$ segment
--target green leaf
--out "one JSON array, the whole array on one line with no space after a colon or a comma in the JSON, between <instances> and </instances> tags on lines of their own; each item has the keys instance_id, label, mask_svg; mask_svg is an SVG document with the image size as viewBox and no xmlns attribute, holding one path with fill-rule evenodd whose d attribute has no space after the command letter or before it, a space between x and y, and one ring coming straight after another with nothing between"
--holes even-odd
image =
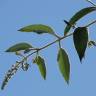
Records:
<instances>
[{"instance_id":1,"label":"green leaf","mask_svg":"<svg viewBox=\"0 0 96 96\"><path fill-rule=\"evenodd\" d=\"M35 25L30 25L22 28L19 30L17 31L26 32L33 32L39 34L47 33L54 34L54 32L52 28L46 25L38 24L33 24Z\"/></svg>"},{"instance_id":2,"label":"green leaf","mask_svg":"<svg viewBox=\"0 0 96 96\"><path fill-rule=\"evenodd\" d=\"M59 64L59 68L62 75L67 83L69 83L70 73L70 64L68 56L64 49L60 48L58 54L57 60Z\"/></svg>"},{"instance_id":3,"label":"green leaf","mask_svg":"<svg viewBox=\"0 0 96 96\"><path fill-rule=\"evenodd\" d=\"M46 78L46 68L44 59L39 56L37 56L34 61L34 63L36 63L37 64L40 71L41 75L45 80Z\"/></svg>"},{"instance_id":4,"label":"green leaf","mask_svg":"<svg viewBox=\"0 0 96 96\"><path fill-rule=\"evenodd\" d=\"M84 57L87 46L88 40L88 29L85 27L80 27L76 28L73 34L73 37L74 45L78 54L80 60L81 62L83 57Z\"/></svg>"},{"instance_id":5,"label":"green leaf","mask_svg":"<svg viewBox=\"0 0 96 96\"><path fill-rule=\"evenodd\" d=\"M68 35L67 34L71 28L73 26L69 26L72 25L73 25L80 19L91 12L96 11L96 7L89 7L85 8L76 13L69 21L69 23L70 25L67 25L64 31L64 35Z\"/></svg>"},{"instance_id":6,"label":"green leaf","mask_svg":"<svg viewBox=\"0 0 96 96\"><path fill-rule=\"evenodd\" d=\"M24 50L31 48L33 47L29 44L27 43L19 43L17 44L16 44L6 50L6 52L14 52Z\"/></svg>"}]
</instances>

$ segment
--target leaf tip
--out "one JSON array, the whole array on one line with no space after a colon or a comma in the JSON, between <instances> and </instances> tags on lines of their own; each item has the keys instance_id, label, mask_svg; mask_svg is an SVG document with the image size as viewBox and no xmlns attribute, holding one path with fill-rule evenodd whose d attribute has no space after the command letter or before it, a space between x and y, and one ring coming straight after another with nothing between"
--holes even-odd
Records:
<instances>
[{"instance_id":1,"label":"leaf tip","mask_svg":"<svg viewBox=\"0 0 96 96\"><path fill-rule=\"evenodd\" d=\"M18 31L22 31L22 29L18 29L20 30L16 30Z\"/></svg>"},{"instance_id":2,"label":"leaf tip","mask_svg":"<svg viewBox=\"0 0 96 96\"><path fill-rule=\"evenodd\" d=\"M5 49L5 52L9 52L8 48L6 51Z\"/></svg>"},{"instance_id":3,"label":"leaf tip","mask_svg":"<svg viewBox=\"0 0 96 96\"><path fill-rule=\"evenodd\" d=\"M69 80L66 81L67 85L69 85Z\"/></svg>"},{"instance_id":4,"label":"leaf tip","mask_svg":"<svg viewBox=\"0 0 96 96\"><path fill-rule=\"evenodd\" d=\"M1 90L5 90L4 89L1 85Z\"/></svg>"},{"instance_id":5,"label":"leaf tip","mask_svg":"<svg viewBox=\"0 0 96 96\"><path fill-rule=\"evenodd\" d=\"M44 76L43 79L46 80L46 76Z\"/></svg>"}]
</instances>

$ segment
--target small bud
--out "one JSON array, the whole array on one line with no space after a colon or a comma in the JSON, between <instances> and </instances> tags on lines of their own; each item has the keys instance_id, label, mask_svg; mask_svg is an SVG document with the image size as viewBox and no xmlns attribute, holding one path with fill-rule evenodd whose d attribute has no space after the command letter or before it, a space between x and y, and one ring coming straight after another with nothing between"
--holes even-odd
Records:
<instances>
[{"instance_id":1,"label":"small bud","mask_svg":"<svg viewBox=\"0 0 96 96\"><path fill-rule=\"evenodd\" d=\"M27 71L29 67L29 64L28 63L24 63L23 65L22 63L22 67L23 71Z\"/></svg>"}]
</instances>

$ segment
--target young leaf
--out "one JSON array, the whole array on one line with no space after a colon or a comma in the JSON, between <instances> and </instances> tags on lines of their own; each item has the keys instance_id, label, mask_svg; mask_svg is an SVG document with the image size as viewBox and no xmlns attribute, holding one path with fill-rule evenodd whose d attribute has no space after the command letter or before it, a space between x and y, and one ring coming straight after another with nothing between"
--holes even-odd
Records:
<instances>
[{"instance_id":1,"label":"young leaf","mask_svg":"<svg viewBox=\"0 0 96 96\"><path fill-rule=\"evenodd\" d=\"M60 48L58 54L57 60L59 64L59 68L62 75L67 83L69 83L70 73L70 64L68 56L64 49Z\"/></svg>"},{"instance_id":2,"label":"young leaf","mask_svg":"<svg viewBox=\"0 0 96 96\"><path fill-rule=\"evenodd\" d=\"M96 46L96 42L91 40L92 41L88 41L88 47Z\"/></svg>"},{"instance_id":3,"label":"young leaf","mask_svg":"<svg viewBox=\"0 0 96 96\"><path fill-rule=\"evenodd\" d=\"M91 12L96 11L96 7L89 7L85 8L76 13L69 21L69 24L73 25L80 19ZM67 34L72 26L67 25L64 31L64 35L68 35Z\"/></svg>"},{"instance_id":4,"label":"young leaf","mask_svg":"<svg viewBox=\"0 0 96 96\"><path fill-rule=\"evenodd\" d=\"M13 45L13 46L6 50L6 52L14 52L24 50L31 48L33 47L29 44L27 43L20 43Z\"/></svg>"},{"instance_id":5,"label":"young leaf","mask_svg":"<svg viewBox=\"0 0 96 96\"><path fill-rule=\"evenodd\" d=\"M46 25L38 24L33 24L35 25L30 25L22 28L19 30L17 31L26 32L33 32L38 34L49 33L50 34L54 34L54 32L52 28Z\"/></svg>"},{"instance_id":6,"label":"young leaf","mask_svg":"<svg viewBox=\"0 0 96 96\"><path fill-rule=\"evenodd\" d=\"M80 27L76 28L73 34L73 37L74 45L78 54L80 60L81 62L83 57L84 57L87 46L88 40L88 31L86 27Z\"/></svg>"},{"instance_id":7,"label":"young leaf","mask_svg":"<svg viewBox=\"0 0 96 96\"><path fill-rule=\"evenodd\" d=\"M44 59L39 56L37 56L34 61L34 63L36 63L37 64L41 74L44 79L46 79L46 68Z\"/></svg>"}]
</instances>

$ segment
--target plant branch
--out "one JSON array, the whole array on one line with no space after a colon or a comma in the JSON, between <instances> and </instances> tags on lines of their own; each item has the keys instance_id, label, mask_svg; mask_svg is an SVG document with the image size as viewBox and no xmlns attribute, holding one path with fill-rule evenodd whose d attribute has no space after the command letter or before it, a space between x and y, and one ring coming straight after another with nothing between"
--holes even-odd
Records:
<instances>
[{"instance_id":1,"label":"plant branch","mask_svg":"<svg viewBox=\"0 0 96 96\"><path fill-rule=\"evenodd\" d=\"M57 42L59 42L67 37L72 36L74 34L72 33L69 34L65 36L61 37L58 36L58 37L59 38L54 41L40 48L36 48L35 51L29 54L24 58L23 57L23 61L22 59L21 62L19 62L20 65L21 63L22 62L26 59L25 58L27 59L29 57L33 54L38 52L52 45ZM85 26L86 27L88 27L95 23L96 23L96 20L92 22Z\"/></svg>"},{"instance_id":2,"label":"plant branch","mask_svg":"<svg viewBox=\"0 0 96 96\"><path fill-rule=\"evenodd\" d=\"M85 26L86 27L88 27L94 24L95 22L96 24L96 20L93 21Z\"/></svg>"},{"instance_id":3,"label":"plant branch","mask_svg":"<svg viewBox=\"0 0 96 96\"><path fill-rule=\"evenodd\" d=\"M96 7L96 4L90 0L85 0L94 6Z\"/></svg>"},{"instance_id":4,"label":"plant branch","mask_svg":"<svg viewBox=\"0 0 96 96\"><path fill-rule=\"evenodd\" d=\"M39 48L35 51L29 54L26 58L27 58L38 51L38 52L54 44L55 43L60 41L67 37L74 35L72 34L74 33L69 33L71 34L61 37L60 37L56 40L40 48ZM96 23L96 20L93 21L84 27L88 27L95 23Z\"/></svg>"},{"instance_id":5,"label":"plant branch","mask_svg":"<svg viewBox=\"0 0 96 96\"><path fill-rule=\"evenodd\" d=\"M72 35L74 34L72 33L70 33L70 34L59 38L56 40L42 47L31 53L27 56L26 57L26 58L30 57L30 56L38 51L38 52L54 44L55 43L60 41L67 37L71 36Z\"/></svg>"}]
</instances>

